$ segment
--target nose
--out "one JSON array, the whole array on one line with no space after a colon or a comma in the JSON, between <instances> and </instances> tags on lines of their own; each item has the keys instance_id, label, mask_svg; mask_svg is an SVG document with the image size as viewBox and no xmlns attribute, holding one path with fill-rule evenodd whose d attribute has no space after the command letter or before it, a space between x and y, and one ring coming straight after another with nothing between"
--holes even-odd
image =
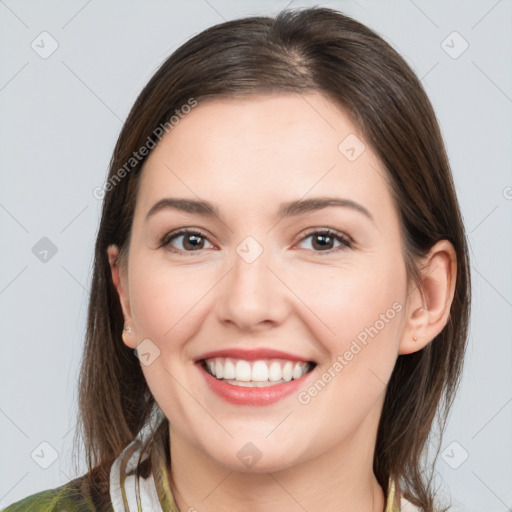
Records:
<instances>
[{"instance_id":1,"label":"nose","mask_svg":"<svg viewBox=\"0 0 512 512\"><path fill-rule=\"evenodd\" d=\"M257 259L251 262L247 261L237 253L234 254L232 268L230 272L226 275L218 292L216 304L217 316L220 322L227 325L236 326L238 329L251 332L271 328L282 324L291 312L290 294L275 268L279 265L269 263L265 250Z\"/></svg>"}]
</instances>

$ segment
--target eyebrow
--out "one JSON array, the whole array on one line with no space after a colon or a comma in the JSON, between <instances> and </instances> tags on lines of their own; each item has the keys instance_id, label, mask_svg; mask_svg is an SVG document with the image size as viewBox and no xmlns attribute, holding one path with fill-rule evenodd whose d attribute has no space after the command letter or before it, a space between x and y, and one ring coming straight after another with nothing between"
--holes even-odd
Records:
<instances>
[{"instance_id":1,"label":"eyebrow","mask_svg":"<svg viewBox=\"0 0 512 512\"><path fill-rule=\"evenodd\" d=\"M348 199L329 197L319 197L303 200L298 200L282 203L278 211L278 217L285 218L296 216L330 207L342 207L351 209L361 213L374 222L374 218L366 208L357 202ZM163 209L172 209L188 213L203 215L208 217L220 219L220 214L218 209L208 201L187 199L171 198L163 198L153 205L146 215L145 223L152 216Z\"/></svg>"}]
</instances>

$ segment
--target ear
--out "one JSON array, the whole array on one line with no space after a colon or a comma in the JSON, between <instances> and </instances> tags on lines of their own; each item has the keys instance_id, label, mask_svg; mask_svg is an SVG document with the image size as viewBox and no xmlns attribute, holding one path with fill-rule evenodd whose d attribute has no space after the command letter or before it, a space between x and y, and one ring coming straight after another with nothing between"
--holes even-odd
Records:
<instances>
[{"instance_id":1,"label":"ear","mask_svg":"<svg viewBox=\"0 0 512 512\"><path fill-rule=\"evenodd\" d=\"M109 261L111 272L112 280L118 294L125 321L125 327L129 327L130 331L123 330L122 336L124 344L131 348L136 348L136 338L131 313L128 290L127 275L126 268L120 266L119 257L119 248L115 245L110 245L107 249L107 254Z\"/></svg>"},{"instance_id":2,"label":"ear","mask_svg":"<svg viewBox=\"0 0 512 512\"><path fill-rule=\"evenodd\" d=\"M419 270L421 275L420 281L409 293L407 304L404 334L399 349L399 354L408 354L421 350L441 332L448 321L455 288L457 267L455 251L452 244L446 240L441 240L433 246L426 257L422 260L422 264Z\"/></svg>"}]
</instances>

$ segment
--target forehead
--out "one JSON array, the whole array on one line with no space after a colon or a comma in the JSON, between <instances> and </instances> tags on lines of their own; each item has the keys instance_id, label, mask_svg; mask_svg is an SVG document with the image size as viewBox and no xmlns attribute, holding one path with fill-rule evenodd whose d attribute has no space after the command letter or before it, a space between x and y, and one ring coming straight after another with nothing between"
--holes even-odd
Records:
<instances>
[{"instance_id":1,"label":"forehead","mask_svg":"<svg viewBox=\"0 0 512 512\"><path fill-rule=\"evenodd\" d=\"M138 207L147 212L155 201L168 194L185 197L206 198L218 204L235 203L243 200L246 209L253 203L259 207L311 195L323 195L336 193L372 204L391 200L386 181L386 171L349 117L330 99L319 93L281 93L269 95L216 99L201 102L182 118L154 149L145 162L139 190Z\"/></svg>"}]
</instances>

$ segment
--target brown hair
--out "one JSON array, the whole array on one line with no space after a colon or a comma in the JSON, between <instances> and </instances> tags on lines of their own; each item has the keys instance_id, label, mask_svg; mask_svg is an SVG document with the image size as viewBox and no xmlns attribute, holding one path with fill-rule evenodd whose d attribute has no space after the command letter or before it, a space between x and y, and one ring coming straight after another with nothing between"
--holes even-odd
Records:
<instances>
[{"instance_id":1,"label":"brown hair","mask_svg":"<svg viewBox=\"0 0 512 512\"><path fill-rule=\"evenodd\" d=\"M100 493L108 490L108 472L111 462L148 422L155 403L133 351L124 345L121 338L124 320L117 293L113 285L106 248L113 243L120 248L120 258L126 258L143 158L122 178L112 181L139 148L156 139L155 128L166 123L176 110L193 98L200 102L204 99L256 93L317 91L325 94L349 115L386 168L400 219L404 244L404 255L410 280L418 280L417 263L438 240L447 239L453 244L457 257L457 280L449 320L442 332L420 352L399 356L389 383L379 427L374 462L374 473L386 494L390 476L399 482L406 498L426 512L435 510L431 476L424 466L425 451L436 414L442 432L460 377L466 344L470 304L469 262L465 234L443 141L434 111L418 79L403 59L377 34L359 22L325 7L281 12L277 17L251 17L222 23L200 33L176 50L157 71L138 97L123 127L113 153L96 246L84 353L79 382L80 432L83 436L91 483Z\"/></svg>"}]
</instances>

